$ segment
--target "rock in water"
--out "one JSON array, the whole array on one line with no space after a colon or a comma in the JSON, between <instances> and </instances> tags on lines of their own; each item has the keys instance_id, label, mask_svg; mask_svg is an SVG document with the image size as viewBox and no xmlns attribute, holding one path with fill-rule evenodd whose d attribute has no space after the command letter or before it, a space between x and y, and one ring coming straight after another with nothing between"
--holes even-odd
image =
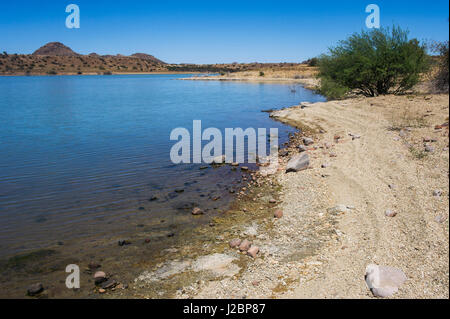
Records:
<instances>
[{"instance_id":1,"label":"rock in water","mask_svg":"<svg viewBox=\"0 0 450 319\"><path fill-rule=\"evenodd\" d=\"M373 264L367 266L366 271L365 280L368 287L375 296L385 298L390 297L396 293L401 285L408 279L402 270L393 267L385 266L380 266Z\"/></svg>"},{"instance_id":2,"label":"rock in water","mask_svg":"<svg viewBox=\"0 0 450 319\"><path fill-rule=\"evenodd\" d=\"M203 213L203 212L200 208L196 207L192 210L192 215L202 215Z\"/></svg>"},{"instance_id":3,"label":"rock in water","mask_svg":"<svg viewBox=\"0 0 450 319\"><path fill-rule=\"evenodd\" d=\"M309 155L305 153L303 154L299 154L292 157L287 164L286 171L286 173L291 172L296 172L304 170L308 168L310 163L309 156Z\"/></svg>"},{"instance_id":4,"label":"rock in water","mask_svg":"<svg viewBox=\"0 0 450 319\"><path fill-rule=\"evenodd\" d=\"M43 285L40 283L36 283L38 284L34 284L28 287L27 292L28 295L31 296L35 296L41 293L44 289Z\"/></svg>"}]
</instances>

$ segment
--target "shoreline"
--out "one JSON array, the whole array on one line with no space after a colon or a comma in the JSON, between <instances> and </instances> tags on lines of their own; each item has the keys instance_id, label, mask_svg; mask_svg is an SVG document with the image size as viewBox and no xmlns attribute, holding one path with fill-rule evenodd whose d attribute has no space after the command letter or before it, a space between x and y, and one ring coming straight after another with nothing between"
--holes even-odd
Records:
<instances>
[{"instance_id":1,"label":"shoreline","mask_svg":"<svg viewBox=\"0 0 450 319\"><path fill-rule=\"evenodd\" d=\"M358 98L309 104L304 108L296 106L272 112L272 118L302 128L307 136L314 138L314 143L306 148L311 162L309 169L295 173L279 172L274 176L282 189L277 207L284 211L282 219L273 219L271 232L257 234L255 242L261 249L261 255L249 263L247 268L239 278L230 277L200 285L196 294L180 297L209 298L334 298L374 298L364 281L365 269L371 263L400 268L407 275L407 281L392 298L448 298L448 271L449 267L448 216L448 95L381 96L374 98ZM297 145L302 144L302 135L297 135L287 147L289 154L297 154ZM434 151L424 155L424 139L427 145L432 144ZM386 210L394 210L394 217L386 216ZM410 110L411 114L405 117L402 108ZM288 159L281 159L283 168ZM428 107L423 109L424 100ZM308 131L308 124L313 131Z\"/></svg>"}]
</instances>

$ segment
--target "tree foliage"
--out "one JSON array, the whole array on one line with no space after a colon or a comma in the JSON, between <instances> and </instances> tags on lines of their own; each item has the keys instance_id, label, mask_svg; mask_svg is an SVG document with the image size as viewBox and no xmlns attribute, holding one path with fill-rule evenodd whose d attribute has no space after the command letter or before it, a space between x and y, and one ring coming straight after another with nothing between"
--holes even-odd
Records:
<instances>
[{"instance_id":1,"label":"tree foliage","mask_svg":"<svg viewBox=\"0 0 450 319\"><path fill-rule=\"evenodd\" d=\"M368 96L374 96L391 93L402 93L412 88L419 80L420 74L428 68L428 58L424 46L415 39L408 40L408 32L396 27L391 29L374 29L370 31L363 31L358 34L354 34L347 39L339 42L337 46L329 49L329 54L321 56L319 62L320 71L319 76L326 87L321 88L322 93L327 95L327 87L332 87L340 92L353 91Z\"/></svg>"}]
</instances>

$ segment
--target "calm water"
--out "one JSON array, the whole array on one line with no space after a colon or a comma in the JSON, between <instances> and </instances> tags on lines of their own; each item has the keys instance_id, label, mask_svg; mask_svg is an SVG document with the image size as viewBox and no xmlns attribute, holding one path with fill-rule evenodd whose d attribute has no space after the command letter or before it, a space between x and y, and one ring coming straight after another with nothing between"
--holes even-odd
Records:
<instances>
[{"instance_id":1,"label":"calm water","mask_svg":"<svg viewBox=\"0 0 450 319\"><path fill-rule=\"evenodd\" d=\"M116 76L4 77L0 78L0 256L40 247L62 240L111 232L126 232L128 224L135 219L166 219L170 225L187 222L191 206L198 205L212 211L225 207L230 200L228 189L240 178L241 172L231 172L229 167L201 170L198 165L172 165L168 154L174 142L169 140L170 131L177 127L185 127L192 131L192 120L201 119L203 128L216 127L222 130L227 127L279 128L281 142L292 129L272 120L260 110L289 106L304 101L317 101L323 98L299 87L294 94L287 85L199 81L180 81L178 75L122 75ZM183 194L175 193L174 189L184 189ZM217 202L210 199L218 196L222 197ZM148 201L153 196L157 196L158 200Z\"/></svg>"}]
</instances>

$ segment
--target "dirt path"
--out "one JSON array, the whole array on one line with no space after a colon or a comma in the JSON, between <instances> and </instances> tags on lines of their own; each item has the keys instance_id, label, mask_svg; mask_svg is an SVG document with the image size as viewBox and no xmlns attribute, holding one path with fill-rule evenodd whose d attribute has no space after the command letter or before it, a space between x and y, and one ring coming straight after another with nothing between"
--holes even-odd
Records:
<instances>
[{"instance_id":1,"label":"dirt path","mask_svg":"<svg viewBox=\"0 0 450 319\"><path fill-rule=\"evenodd\" d=\"M371 263L398 267L406 273L408 280L395 297L404 298L448 298L449 277L448 252L448 131L433 131L435 125L448 121L448 96L435 96L426 102L422 96L412 98L402 97L384 97L336 102L318 103L304 109L288 109L276 113L275 117L281 120L298 121L311 125L318 124L327 132L320 139L334 144L333 151L338 157L327 159L327 152L319 159L331 165L323 170L330 174L326 181L334 203L354 206L355 210L349 210L339 218L337 228L341 234L340 239L322 253L325 261L317 272L316 278L298 286L282 297L307 298L358 298L371 296L363 279L366 266ZM420 158L410 147L420 153L422 139L426 135L438 140L434 143L435 152ZM416 122L425 114L427 124L399 132L389 130L395 121L403 121L404 126ZM415 117L399 112L407 103ZM386 217L384 213L387 208L397 213L395 218ZM432 196L435 189L445 190L442 196ZM333 141L336 134L343 137L338 144ZM437 215L446 219L443 223L436 222ZM348 133L362 136L353 140ZM301 184L301 172L298 177Z\"/></svg>"}]
</instances>

